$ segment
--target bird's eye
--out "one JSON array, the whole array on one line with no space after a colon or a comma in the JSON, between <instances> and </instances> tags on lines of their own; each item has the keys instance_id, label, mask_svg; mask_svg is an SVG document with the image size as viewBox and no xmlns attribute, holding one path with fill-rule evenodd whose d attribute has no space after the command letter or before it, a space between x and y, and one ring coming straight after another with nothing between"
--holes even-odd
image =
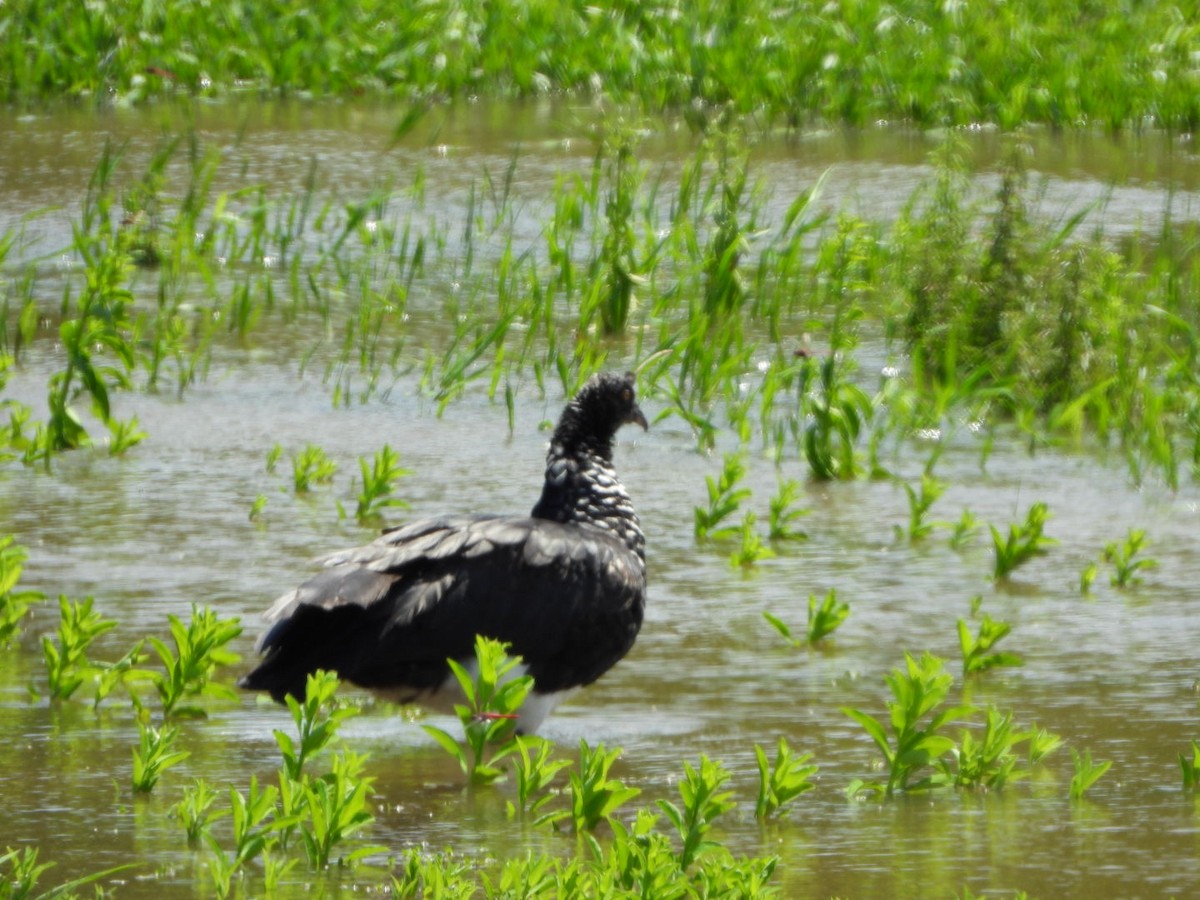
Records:
<instances>
[{"instance_id":1,"label":"bird's eye","mask_svg":"<svg viewBox=\"0 0 1200 900\"><path fill-rule=\"evenodd\" d=\"M622 397L623 401L628 402L632 400L632 392L630 388L625 388L622 392Z\"/></svg>"}]
</instances>

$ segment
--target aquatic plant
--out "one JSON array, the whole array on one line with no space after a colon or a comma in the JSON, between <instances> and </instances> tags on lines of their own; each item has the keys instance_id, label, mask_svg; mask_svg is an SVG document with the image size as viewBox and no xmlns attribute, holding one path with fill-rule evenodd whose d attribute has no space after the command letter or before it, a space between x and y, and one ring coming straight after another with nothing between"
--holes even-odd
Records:
<instances>
[{"instance_id":1,"label":"aquatic plant","mask_svg":"<svg viewBox=\"0 0 1200 900\"><path fill-rule=\"evenodd\" d=\"M299 826L306 855L311 869L319 871L328 865L336 848L351 835L375 821L367 803L375 778L363 775L366 757L343 748L332 757L330 772L302 783L304 815ZM386 852L387 848L375 846L361 846L349 850L340 857L340 865L350 865L371 855Z\"/></svg>"},{"instance_id":2,"label":"aquatic plant","mask_svg":"<svg viewBox=\"0 0 1200 900\"><path fill-rule=\"evenodd\" d=\"M1069 796L1075 800L1081 799L1088 790L1108 771L1112 764L1112 760L1093 763L1090 751L1079 752L1072 748L1072 757L1074 770L1069 789Z\"/></svg>"},{"instance_id":3,"label":"aquatic plant","mask_svg":"<svg viewBox=\"0 0 1200 900\"><path fill-rule=\"evenodd\" d=\"M805 516L809 515L810 510L793 506L799 496L801 489L800 483L791 479L780 482L777 493L769 500L769 521L768 539L773 542L808 540L807 533L795 527L793 523Z\"/></svg>"},{"instance_id":4,"label":"aquatic plant","mask_svg":"<svg viewBox=\"0 0 1200 900\"><path fill-rule=\"evenodd\" d=\"M992 647L1011 632L1011 625L1006 622L993 620L985 613L982 618L977 635L972 635L965 619L958 619L957 625L960 647L962 654L964 675L985 671L992 668L1003 666L1022 666L1024 661L1018 654L1006 652L990 652Z\"/></svg>"},{"instance_id":5,"label":"aquatic plant","mask_svg":"<svg viewBox=\"0 0 1200 900\"><path fill-rule=\"evenodd\" d=\"M748 164L743 136L734 128L721 128L710 137L714 142L715 170L710 192L716 196L705 207L710 207L714 225L702 260L703 284L703 305L706 316L713 318L740 313L747 293L740 265L750 248L748 235L757 230L753 220L742 222L741 217L745 214L744 203L748 174Z\"/></svg>"},{"instance_id":6,"label":"aquatic plant","mask_svg":"<svg viewBox=\"0 0 1200 900\"><path fill-rule=\"evenodd\" d=\"M52 862L38 863L39 847L24 847L18 851L6 846L4 854L0 856L0 895L6 900L51 900L74 897L76 890L99 881L119 872L134 868L133 864L120 865L103 871L89 874L36 894L34 892L43 874L56 864Z\"/></svg>"},{"instance_id":7,"label":"aquatic plant","mask_svg":"<svg viewBox=\"0 0 1200 900\"><path fill-rule=\"evenodd\" d=\"M1028 774L1018 768L1020 761L1015 749L1032 738L1032 732L1014 732L1012 712L1002 712L993 706L988 706L982 734L977 738L970 729L962 729L957 745L949 750L948 758L938 761L937 766L956 787L984 790L1001 790L1011 779Z\"/></svg>"},{"instance_id":8,"label":"aquatic plant","mask_svg":"<svg viewBox=\"0 0 1200 900\"><path fill-rule=\"evenodd\" d=\"M190 754L185 751L177 751L173 749L178 736L178 730L175 726L165 725L159 728L154 727L138 717L139 742L133 751L132 785L135 792L146 793L152 791L164 771L188 758Z\"/></svg>"},{"instance_id":9,"label":"aquatic plant","mask_svg":"<svg viewBox=\"0 0 1200 900\"><path fill-rule=\"evenodd\" d=\"M951 524L951 535L949 541L950 546L956 550L961 550L973 539L979 528L978 520L969 509L964 509L958 520Z\"/></svg>"},{"instance_id":10,"label":"aquatic plant","mask_svg":"<svg viewBox=\"0 0 1200 900\"><path fill-rule=\"evenodd\" d=\"M1122 588L1140 584L1142 579L1138 573L1157 566L1156 559L1146 557L1134 559L1142 550L1146 542L1145 530L1133 528L1129 530L1125 539L1119 543L1115 541L1106 544L1103 554L1103 560L1112 564L1114 570L1111 579L1111 585Z\"/></svg>"},{"instance_id":11,"label":"aquatic plant","mask_svg":"<svg viewBox=\"0 0 1200 900\"><path fill-rule=\"evenodd\" d=\"M906 537L910 543L916 543L929 535L940 523L927 521L927 516L930 508L943 494L947 486L927 472L923 472L919 489L914 489L909 483L902 483L909 505L909 521L906 529L897 528L897 533Z\"/></svg>"},{"instance_id":12,"label":"aquatic plant","mask_svg":"<svg viewBox=\"0 0 1200 900\"><path fill-rule=\"evenodd\" d=\"M1037 726L1033 726L1029 730L1028 760L1030 765L1036 765L1047 756L1061 748L1063 742L1061 737Z\"/></svg>"},{"instance_id":13,"label":"aquatic plant","mask_svg":"<svg viewBox=\"0 0 1200 900\"><path fill-rule=\"evenodd\" d=\"M261 522L262 518L262 514L266 507L269 498L264 494L257 494L252 502L248 515L248 519L252 522Z\"/></svg>"},{"instance_id":14,"label":"aquatic plant","mask_svg":"<svg viewBox=\"0 0 1200 900\"><path fill-rule=\"evenodd\" d=\"M609 136L598 149L595 166L598 171L602 164L607 190L604 196L604 214L605 228L599 252L589 267L588 280L593 286L581 299L580 322L585 327L598 316L604 335L622 334L625 330L636 301L635 290L645 282L639 272L646 264L636 259L636 234L633 226L634 202L644 176L641 165L635 152L637 140L634 131L618 127L617 134Z\"/></svg>"},{"instance_id":15,"label":"aquatic plant","mask_svg":"<svg viewBox=\"0 0 1200 900\"><path fill-rule=\"evenodd\" d=\"M535 735L516 735L515 740L516 752L513 756L513 770L517 795L516 803L509 801L506 806L509 817L531 818L534 825L557 823L568 815L566 810L542 811L556 796L553 790L555 780L559 772L573 764L570 759L553 759L555 746L553 742Z\"/></svg>"},{"instance_id":16,"label":"aquatic plant","mask_svg":"<svg viewBox=\"0 0 1200 900\"><path fill-rule=\"evenodd\" d=\"M220 795L204 778L194 778L192 784L184 788L181 799L171 806L169 811L170 815L180 821L186 833L189 846L197 845L211 834L211 825L215 819L230 814L226 809L214 810L213 806Z\"/></svg>"},{"instance_id":17,"label":"aquatic plant","mask_svg":"<svg viewBox=\"0 0 1200 900\"><path fill-rule=\"evenodd\" d=\"M946 783L944 774L920 774L956 746L953 738L943 733L948 724L969 714L972 708L966 706L944 706L953 680L943 669L944 661L927 653L919 659L905 653L905 670L896 669L884 679L894 696L888 703L889 721L896 743L890 743L884 724L874 717L860 710L843 706L842 711L864 728L884 757L886 782L854 780L846 792L852 796L864 790L870 790L890 797L896 790L909 791L926 789Z\"/></svg>"},{"instance_id":18,"label":"aquatic plant","mask_svg":"<svg viewBox=\"0 0 1200 900\"><path fill-rule=\"evenodd\" d=\"M1191 756L1181 753L1178 757L1181 773L1183 790L1188 791L1195 791L1200 784L1200 742L1191 741Z\"/></svg>"},{"instance_id":19,"label":"aquatic plant","mask_svg":"<svg viewBox=\"0 0 1200 900\"><path fill-rule=\"evenodd\" d=\"M770 558L775 555L774 551L764 543L762 539L754 528L756 517L752 511L747 511L737 532L739 539L739 544L732 553L730 559L730 564L736 568L746 569L755 565L762 560Z\"/></svg>"},{"instance_id":20,"label":"aquatic plant","mask_svg":"<svg viewBox=\"0 0 1200 900\"><path fill-rule=\"evenodd\" d=\"M277 877L279 865L273 862L271 851L279 846L280 838L276 832L288 822L280 820L277 799L280 791L270 784L260 789L256 775L252 775L247 793L243 795L235 786L229 789L229 806L215 815L229 815L231 825L233 848L232 852L226 852L214 834L207 827L207 821L217 816L206 816L200 835L209 845L207 868L213 880L215 893L220 897L231 896L234 875L244 875L245 865L261 857L268 882Z\"/></svg>"},{"instance_id":21,"label":"aquatic plant","mask_svg":"<svg viewBox=\"0 0 1200 900\"><path fill-rule=\"evenodd\" d=\"M504 778L506 773L499 763L518 750L513 740L517 727L520 707L533 687L531 676L515 674L521 663L520 658L507 656L507 645L477 634L475 644L476 672L474 676L452 658L448 662L466 702L454 706L463 730L466 749L451 735L437 726L423 724L422 729L456 760L472 784L488 784Z\"/></svg>"},{"instance_id":22,"label":"aquatic plant","mask_svg":"<svg viewBox=\"0 0 1200 900\"><path fill-rule=\"evenodd\" d=\"M1020 2L997 17L969 5L950 11L913 6L898 20L894 8L874 0L848 10L802 1L782 20L776 4L754 0L732 14L718 7L697 9L690 19L677 1L630 11L561 6L536 10L511 1L496 10L474 3L450 9L398 11L383 28L330 3L301 12L276 0L231 16L169 0L146 12L119 9L62 25L30 16L24 0L0 47L11 71L0 92L5 103L21 105L63 96L128 105L183 94L222 96L242 86L260 93L349 97L364 93L394 97L412 104L398 129L402 134L427 108L428 98L594 96L619 107L678 111L688 126L701 134L731 115L758 115L767 124L910 122L919 127L991 123L1010 130L1030 121L1062 128L1093 126L1115 131L1147 125L1185 132L1200 119L1200 107L1187 89L1196 37L1180 23L1178 10L1151 5L1124 10L1101 6L1050 14L1036 3ZM140 29L156 35L153 46L121 44L117 38ZM337 42L304 39L304 35L339 34Z\"/></svg>"},{"instance_id":23,"label":"aquatic plant","mask_svg":"<svg viewBox=\"0 0 1200 900\"><path fill-rule=\"evenodd\" d=\"M621 754L621 749L606 750L603 744L592 747L582 738L579 744L579 762L569 773L570 819L575 831L582 834L594 831L601 823L610 821L617 809L640 794L640 789L627 787L619 780L608 776L611 768Z\"/></svg>"},{"instance_id":24,"label":"aquatic plant","mask_svg":"<svg viewBox=\"0 0 1200 900\"><path fill-rule=\"evenodd\" d=\"M88 659L87 649L96 638L116 627L116 621L104 618L100 612L94 609L94 597L88 596L81 601L73 601L64 595L59 596L60 621L56 631L57 642L49 636L43 637L42 645L51 701L61 701L69 699L85 680L97 673L99 667Z\"/></svg>"},{"instance_id":25,"label":"aquatic plant","mask_svg":"<svg viewBox=\"0 0 1200 900\"><path fill-rule=\"evenodd\" d=\"M819 601L816 594L810 594L808 601L808 614L806 634L804 640L793 637L790 627L780 619L767 611L763 611L763 617L783 638L791 647L798 648L804 644L813 645L835 631L848 617L850 610L848 603L837 599L836 589L832 589Z\"/></svg>"},{"instance_id":26,"label":"aquatic plant","mask_svg":"<svg viewBox=\"0 0 1200 900\"><path fill-rule=\"evenodd\" d=\"M694 507L694 534L697 541L716 540L738 536L738 527L722 523L739 509L741 503L751 495L750 489L737 486L746 473L744 457L739 453L724 455L721 474L715 479L711 476L706 476L708 504L706 508Z\"/></svg>"},{"instance_id":27,"label":"aquatic plant","mask_svg":"<svg viewBox=\"0 0 1200 900\"><path fill-rule=\"evenodd\" d=\"M802 408L807 420L803 433L802 447L813 477L818 480L853 479L861 472L857 452L857 441L864 426L870 422L873 412L872 401L861 388L844 379L837 356L832 354L821 360L805 359L800 378L800 391Z\"/></svg>"},{"instance_id":28,"label":"aquatic plant","mask_svg":"<svg viewBox=\"0 0 1200 900\"><path fill-rule=\"evenodd\" d=\"M114 446L127 447L141 439L135 423L118 424L111 412L110 387L128 387L128 376L136 364L129 307L134 299L127 282L130 258L111 219L112 192L109 184L121 156L107 144L86 192L81 222L76 231L73 250L80 256L87 271L86 285L73 301L69 292L63 299L59 335L67 366L49 377L47 403L50 414L44 426L40 424L25 452L26 462L41 461L48 470L53 454L83 446L91 440L73 403L84 394L90 397L93 414L114 433ZM115 359L115 365L100 354L106 351Z\"/></svg>"},{"instance_id":29,"label":"aquatic plant","mask_svg":"<svg viewBox=\"0 0 1200 900\"><path fill-rule=\"evenodd\" d=\"M15 537L11 535L0 536L0 647L4 646L16 636L31 605L44 599L40 592L28 590L16 590L28 554L23 547L15 542Z\"/></svg>"},{"instance_id":30,"label":"aquatic plant","mask_svg":"<svg viewBox=\"0 0 1200 900\"><path fill-rule=\"evenodd\" d=\"M1048 508L1045 503L1037 502L1030 507L1024 523L1010 525L1008 536L1004 537L994 525L990 526L995 554L993 574L994 580L1001 581L1008 578L1014 570L1032 559L1047 553L1049 548L1059 542L1044 535L1044 526L1049 517Z\"/></svg>"},{"instance_id":31,"label":"aquatic plant","mask_svg":"<svg viewBox=\"0 0 1200 900\"><path fill-rule=\"evenodd\" d=\"M818 772L818 766L809 764L811 754L794 755L785 738L781 736L778 740L774 762L769 762L766 753L760 745L754 745L759 777L759 783L755 806L755 816L761 820L775 815L791 801L816 787L810 778Z\"/></svg>"},{"instance_id":32,"label":"aquatic plant","mask_svg":"<svg viewBox=\"0 0 1200 900\"><path fill-rule=\"evenodd\" d=\"M393 495L396 480L411 474L411 470L401 467L399 463L399 454L389 446L385 444L368 464L367 457L360 457L359 461L362 483L357 499L356 517L360 522L378 518L384 509L390 507L405 507L409 505L402 499Z\"/></svg>"},{"instance_id":33,"label":"aquatic plant","mask_svg":"<svg viewBox=\"0 0 1200 900\"><path fill-rule=\"evenodd\" d=\"M203 717L208 715L202 707L182 704L185 699L203 696L218 697L233 700L238 696L230 686L211 680L216 669L234 664L241 658L225 646L243 632L238 618L222 619L209 607L200 608L193 604L190 619L186 626L176 615L168 614L169 628L174 648L155 636L147 638L166 671L151 673L150 678L158 694L164 719L175 717Z\"/></svg>"},{"instance_id":34,"label":"aquatic plant","mask_svg":"<svg viewBox=\"0 0 1200 900\"><path fill-rule=\"evenodd\" d=\"M731 810L736 804L732 791L720 790L731 776L722 766L701 755L699 767L694 767L688 762L684 761L684 775L679 784L681 807L668 800L658 799L657 804L676 830L682 844L679 854L679 866L686 871L704 850L715 845L705 837L718 817Z\"/></svg>"},{"instance_id":35,"label":"aquatic plant","mask_svg":"<svg viewBox=\"0 0 1200 900\"><path fill-rule=\"evenodd\" d=\"M455 859L450 851L429 857L419 848L410 849L402 863L400 874L391 874L390 885L393 896L402 898L437 897L449 900L468 900L474 896L477 890L477 884L471 876L473 867L467 861Z\"/></svg>"},{"instance_id":36,"label":"aquatic plant","mask_svg":"<svg viewBox=\"0 0 1200 900\"><path fill-rule=\"evenodd\" d=\"M309 444L300 453L292 455L293 487L296 493L304 493L310 490L314 484L326 484L332 481L337 469L336 462L328 458L323 449L318 446ZM268 472L272 464L268 459Z\"/></svg>"},{"instance_id":37,"label":"aquatic plant","mask_svg":"<svg viewBox=\"0 0 1200 900\"><path fill-rule=\"evenodd\" d=\"M288 779L295 782L301 782L306 763L332 743L342 722L358 714L357 708L338 702L336 697L339 681L335 673L319 670L307 676L305 697L302 703L289 693L285 699L297 731L297 739L279 729L272 732L283 757L283 770Z\"/></svg>"}]
</instances>

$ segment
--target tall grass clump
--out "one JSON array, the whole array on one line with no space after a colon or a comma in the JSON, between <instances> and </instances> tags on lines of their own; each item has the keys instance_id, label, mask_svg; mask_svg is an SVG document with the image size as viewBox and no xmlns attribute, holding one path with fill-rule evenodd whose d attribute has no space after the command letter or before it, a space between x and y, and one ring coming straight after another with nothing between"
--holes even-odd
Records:
<instances>
[{"instance_id":1,"label":"tall grass clump","mask_svg":"<svg viewBox=\"0 0 1200 900\"><path fill-rule=\"evenodd\" d=\"M64 96L130 104L156 97L226 94L244 85L261 92L349 97L364 93L398 96L421 108L433 97L536 97L564 94L598 97L651 112L675 109L697 133L731 113L794 126L816 121L864 125L877 120L906 120L921 126L970 125L988 121L1009 129L1031 121L1062 127L1140 128L1145 124L1185 131L1200 121L1200 103L1190 89L1198 38L1174 5L1146 4L1124 7L1070 3L1052 7L1026 0L999 8L908 4L901 9L875 1L837 6L802 0L780 15L778 3L750 0L734 8L712 3L686 6L676 1L611 8L508 0L385 9L370 1L348 9L332 4L300 10L278 0L247 7L219 8L168 0L143 8L107 7L68 17L34 15L33 0L17 0L0 38L0 53L10 73L0 84L0 101L19 104ZM154 41L125 40L135 34L154 35Z\"/></svg>"}]
</instances>

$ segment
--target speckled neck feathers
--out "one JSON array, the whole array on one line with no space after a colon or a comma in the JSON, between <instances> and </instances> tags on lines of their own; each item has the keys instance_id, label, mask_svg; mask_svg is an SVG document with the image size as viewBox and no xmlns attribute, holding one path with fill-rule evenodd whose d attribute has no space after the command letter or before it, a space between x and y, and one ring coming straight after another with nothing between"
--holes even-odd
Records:
<instances>
[{"instance_id":1,"label":"speckled neck feathers","mask_svg":"<svg viewBox=\"0 0 1200 900\"><path fill-rule=\"evenodd\" d=\"M645 420L634 400L632 375L601 375L589 381L566 408L556 428L549 448L542 495L532 511L534 517L594 527L613 534L632 550L644 564L644 537L632 501L618 477L612 462L613 445L616 432L622 424L633 422L645 426Z\"/></svg>"}]
</instances>

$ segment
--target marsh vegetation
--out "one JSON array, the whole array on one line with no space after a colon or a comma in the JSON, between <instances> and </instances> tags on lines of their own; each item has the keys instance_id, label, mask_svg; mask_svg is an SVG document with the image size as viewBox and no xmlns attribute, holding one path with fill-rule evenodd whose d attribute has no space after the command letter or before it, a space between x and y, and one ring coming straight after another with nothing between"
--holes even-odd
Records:
<instances>
[{"instance_id":1,"label":"marsh vegetation","mask_svg":"<svg viewBox=\"0 0 1200 900\"><path fill-rule=\"evenodd\" d=\"M34 110L0 138L15 205L0 213L0 708L9 741L0 751L10 815L0 830L0 893L86 892L95 877L122 896L347 894L366 889L408 895L901 896L915 883L924 895L1188 893L1200 882L1198 863L1168 835L1197 833L1193 611L1200 441L1197 164L1177 132L1195 126L1194 30L1168 6L1060 11L1019 3L988 24L974 7L825 6L783 17L754 4L682 17L670 3L606 10L537 5L519 30L500 7L412 7L366 35L361 13L231 8L217 18L165 3L142 7L139 24L107 6L64 21L20 15L1 33L8 100ZM631 657L552 720L541 739L515 736L511 717L528 682L500 678L512 660L484 641L458 718L419 718L314 679L305 704L261 705L232 691L264 604L307 572L306 559L432 509L516 511L537 481L548 415L594 371L635 368L653 428L621 449L649 537L651 596L645 630ZM819 123L861 126L885 117L924 127L990 122L1004 129L817 131ZM1077 152L1119 161L1089 178L1055 172L1055 157ZM38 107L59 93L116 101L102 112ZM1147 132L1139 138L1049 134L1025 123ZM1124 168L1153 156L1161 169L1125 181ZM865 146L888 160L853 180ZM293 98L244 104L245 85ZM62 146L50 178L33 161ZM295 34L340 33L342 43L294 40ZM312 102L362 91L388 99Z\"/></svg>"}]
</instances>

